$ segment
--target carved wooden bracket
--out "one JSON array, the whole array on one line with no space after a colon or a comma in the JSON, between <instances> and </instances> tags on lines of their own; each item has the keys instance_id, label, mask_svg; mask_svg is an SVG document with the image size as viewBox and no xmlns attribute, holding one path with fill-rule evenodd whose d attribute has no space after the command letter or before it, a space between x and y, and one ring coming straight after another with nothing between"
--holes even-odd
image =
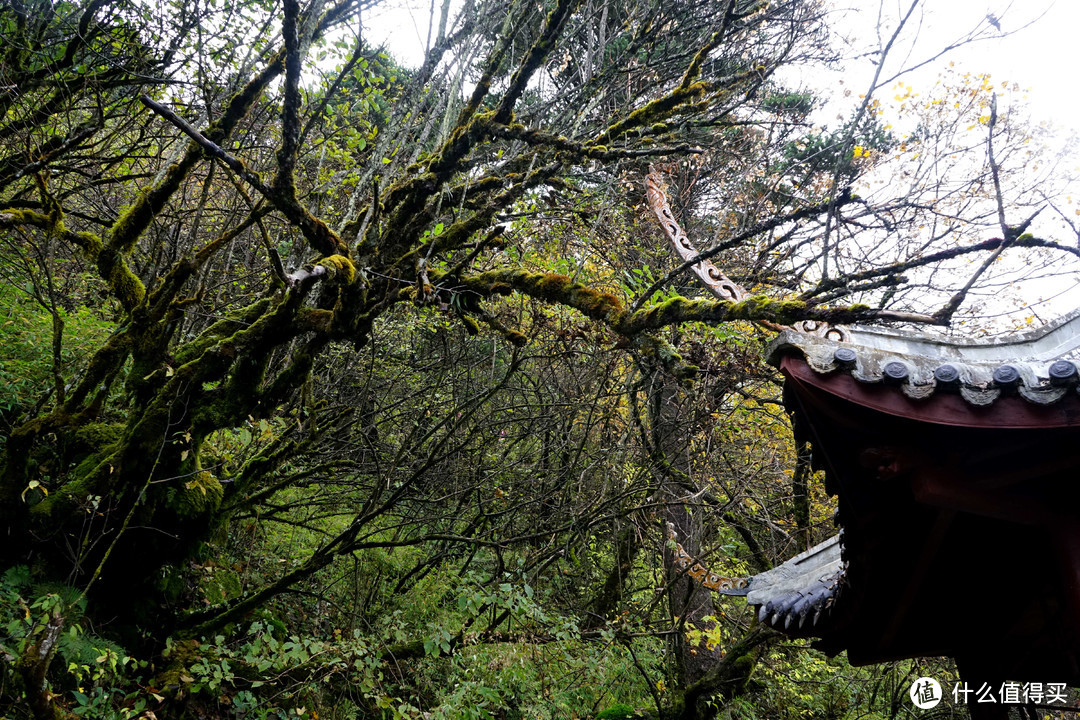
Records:
<instances>
[{"instance_id":1,"label":"carved wooden bracket","mask_svg":"<svg viewBox=\"0 0 1080 720\"><path fill-rule=\"evenodd\" d=\"M706 588L720 594L731 595L745 595L749 593L750 579L725 577L710 571L701 563L688 554L678 541L678 537L672 524L668 522L667 527L668 540L675 542L674 566L685 573L691 578Z\"/></svg>"}]
</instances>

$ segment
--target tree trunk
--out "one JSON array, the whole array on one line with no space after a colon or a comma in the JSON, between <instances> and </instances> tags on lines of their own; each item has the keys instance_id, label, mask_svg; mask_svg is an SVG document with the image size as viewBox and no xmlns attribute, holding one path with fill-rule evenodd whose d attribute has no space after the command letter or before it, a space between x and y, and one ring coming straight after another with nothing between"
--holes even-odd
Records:
<instances>
[{"instance_id":1,"label":"tree trunk","mask_svg":"<svg viewBox=\"0 0 1080 720\"><path fill-rule=\"evenodd\" d=\"M674 379L658 370L653 373L649 402L653 450L663 461L660 473L660 497L664 507L663 518L668 527L673 528L685 550L696 557L701 550L703 529L700 515L686 505L687 488L671 476L673 472L686 476L688 472L686 413L685 403L689 402ZM677 627L684 630L673 635L673 648L680 682L684 687L697 682L725 656L721 648L708 649L704 644L697 646L689 641L685 631L692 629L708 632L713 623L704 619L716 614L711 593L675 567L673 549L665 545L663 557L669 587L668 594L670 613Z\"/></svg>"},{"instance_id":2,"label":"tree trunk","mask_svg":"<svg viewBox=\"0 0 1080 720\"><path fill-rule=\"evenodd\" d=\"M725 657L714 665L697 681L687 686L671 717L681 720L699 720L716 716L718 704L712 700L718 696L724 699L731 699L742 693L761 654L770 642L779 637L779 633L764 625L755 624L741 640L729 648Z\"/></svg>"}]
</instances>

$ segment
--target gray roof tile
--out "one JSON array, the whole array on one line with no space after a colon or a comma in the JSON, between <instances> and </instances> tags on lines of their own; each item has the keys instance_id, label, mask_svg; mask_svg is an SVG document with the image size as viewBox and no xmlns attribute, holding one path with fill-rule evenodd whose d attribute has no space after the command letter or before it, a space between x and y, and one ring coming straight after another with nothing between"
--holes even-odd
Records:
<instances>
[{"instance_id":1,"label":"gray roof tile","mask_svg":"<svg viewBox=\"0 0 1080 720\"><path fill-rule=\"evenodd\" d=\"M831 607L844 578L846 564L842 558L842 536L839 534L775 567L752 578L747 599L748 604L758 606L758 619L778 629L793 634L800 630L810 631L815 628Z\"/></svg>"},{"instance_id":2,"label":"gray roof tile","mask_svg":"<svg viewBox=\"0 0 1080 720\"><path fill-rule=\"evenodd\" d=\"M976 406L991 405L1004 394L1017 394L1031 403L1046 405L1057 402L1068 395L1080 393L1076 366L1066 358L1080 349L1080 315L1079 311L1034 330L1008 336L979 340L951 337L927 329L916 331L857 326L837 328L842 340L790 330L783 331L769 346L766 358L776 365L784 354L800 353L817 373L847 372L860 383L891 384L911 399L926 399L939 392L957 392L966 402Z\"/></svg>"}]
</instances>

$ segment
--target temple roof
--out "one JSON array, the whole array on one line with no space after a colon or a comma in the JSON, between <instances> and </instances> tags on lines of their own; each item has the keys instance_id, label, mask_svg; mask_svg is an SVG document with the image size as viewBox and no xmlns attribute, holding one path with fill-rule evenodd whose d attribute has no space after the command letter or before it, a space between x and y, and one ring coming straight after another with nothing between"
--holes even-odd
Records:
<instances>
[{"instance_id":1,"label":"temple roof","mask_svg":"<svg viewBox=\"0 0 1080 720\"><path fill-rule=\"evenodd\" d=\"M959 339L928 330L910 331L887 328L852 326L840 330L843 341L790 330L782 332L767 349L768 362L779 365L783 357L796 353L801 354L811 369L822 374L841 371L862 384L893 385L909 398L919 400L943 393L954 393L972 406L989 406L1003 396L1016 395L1036 405L1050 405L1069 395L1080 396L1078 366L1070 358L1080 346L1080 310L1034 330L986 340Z\"/></svg>"},{"instance_id":2,"label":"temple roof","mask_svg":"<svg viewBox=\"0 0 1080 720\"><path fill-rule=\"evenodd\" d=\"M789 634L812 634L829 615L844 577L844 563L841 556L841 535L838 534L770 570L753 577L747 597L748 604L757 606L759 620Z\"/></svg>"},{"instance_id":3,"label":"temple roof","mask_svg":"<svg viewBox=\"0 0 1080 720\"><path fill-rule=\"evenodd\" d=\"M973 675L1037 681L1050 675L1080 687L1080 468L1076 447L1080 422L1080 311L1033 331L978 341L954 338L931 332L858 327L829 329L829 337L786 330L770 346L767 357L785 375L784 404L792 414L795 435L811 444L811 466L825 471L826 492L837 497L837 519L844 533L750 580L748 599L762 621L793 636L817 636L816 646L829 653L845 651L854 665L925 656L953 656ZM1025 590L1000 604L985 601L999 596L1010 573L1021 573ZM964 611L943 612L942 598Z\"/></svg>"}]
</instances>

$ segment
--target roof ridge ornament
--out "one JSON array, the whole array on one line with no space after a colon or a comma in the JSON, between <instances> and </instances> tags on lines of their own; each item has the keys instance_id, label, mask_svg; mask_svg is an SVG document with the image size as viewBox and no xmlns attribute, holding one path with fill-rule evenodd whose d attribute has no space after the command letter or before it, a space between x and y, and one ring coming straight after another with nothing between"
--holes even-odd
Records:
<instances>
[{"instance_id":1,"label":"roof ridge ornament","mask_svg":"<svg viewBox=\"0 0 1080 720\"><path fill-rule=\"evenodd\" d=\"M683 262L690 262L701 255L675 218L663 188L664 183L659 166L653 165L646 176L646 192L648 204L667 238ZM691 269L707 290L718 299L733 302L739 302L749 297L749 293L737 283L722 272L706 257L692 265ZM791 326L784 326L769 322L760 323L775 331L791 330L840 341L847 340L847 329L814 320L798 321Z\"/></svg>"},{"instance_id":2,"label":"roof ridge ornament","mask_svg":"<svg viewBox=\"0 0 1080 720\"><path fill-rule=\"evenodd\" d=\"M647 200L665 235L683 261L689 261L700 254L674 217L666 195L662 188L663 180L658 169L653 165L646 177ZM725 275L708 259L703 259L692 266L692 270L702 284L718 299L738 302L748 297L748 293L738 284Z\"/></svg>"},{"instance_id":3,"label":"roof ridge ornament","mask_svg":"<svg viewBox=\"0 0 1080 720\"><path fill-rule=\"evenodd\" d=\"M678 536L673 524L668 521L667 526L667 538L670 543L674 543L674 555L673 564L676 569L684 573L707 589L725 595L746 596L750 591L750 578L722 576L707 569L703 564L688 553L678 541Z\"/></svg>"}]
</instances>

